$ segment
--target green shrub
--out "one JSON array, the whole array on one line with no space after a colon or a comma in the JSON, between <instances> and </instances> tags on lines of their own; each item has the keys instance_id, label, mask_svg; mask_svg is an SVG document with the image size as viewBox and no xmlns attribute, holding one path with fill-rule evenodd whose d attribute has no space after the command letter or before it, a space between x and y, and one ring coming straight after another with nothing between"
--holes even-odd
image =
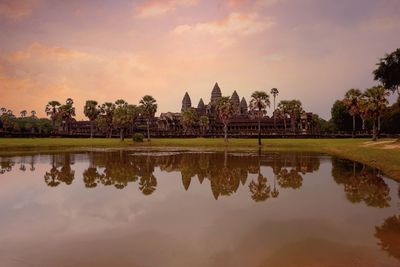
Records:
<instances>
[{"instance_id":1,"label":"green shrub","mask_svg":"<svg viewBox=\"0 0 400 267\"><path fill-rule=\"evenodd\" d=\"M132 137L134 142L143 142L144 138L144 135L140 133L136 133L132 135L134 136Z\"/></svg>"}]
</instances>

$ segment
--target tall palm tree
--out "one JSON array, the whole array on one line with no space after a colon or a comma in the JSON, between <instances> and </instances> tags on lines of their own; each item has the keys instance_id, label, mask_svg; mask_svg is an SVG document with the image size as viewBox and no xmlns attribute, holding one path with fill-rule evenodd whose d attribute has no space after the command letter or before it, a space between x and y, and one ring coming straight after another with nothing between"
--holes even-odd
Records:
<instances>
[{"instance_id":1,"label":"tall palm tree","mask_svg":"<svg viewBox=\"0 0 400 267\"><path fill-rule=\"evenodd\" d=\"M216 110L219 118L223 124L225 126L223 127L224 133L224 143L228 143L228 125L230 120L234 114L235 110L234 106L230 98L231 97L219 97L217 101L216 106Z\"/></svg>"},{"instance_id":2,"label":"tall palm tree","mask_svg":"<svg viewBox=\"0 0 400 267\"><path fill-rule=\"evenodd\" d=\"M151 96L149 95L145 95L140 101L140 107L142 114L146 119L147 123L147 140L150 141L150 124L153 117L154 117L157 110L158 106L155 99Z\"/></svg>"},{"instance_id":3,"label":"tall palm tree","mask_svg":"<svg viewBox=\"0 0 400 267\"><path fill-rule=\"evenodd\" d=\"M276 88L272 88L270 92L273 97L274 101L274 109L273 113L274 123L274 128L276 128L276 118L275 113L276 107L275 100L276 102L276 97L279 93L278 89Z\"/></svg>"},{"instance_id":4,"label":"tall palm tree","mask_svg":"<svg viewBox=\"0 0 400 267\"><path fill-rule=\"evenodd\" d=\"M71 124L73 118L76 114L75 113L75 109L73 106L74 101L70 98L68 98L65 104L59 107L59 113L61 118L67 129L67 133L69 133L70 132Z\"/></svg>"},{"instance_id":5,"label":"tall palm tree","mask_svg":"<svg viewBox=\"0 0 400 267\"><path fill-rule=\"evenodd\" d=\"M6 113L7 111L8 110L4 107L1 107L0 109L1 115Z\"/></svg>"},{"instance_id":6,"label":"tall palm tree","mask_svg":"<svg viewBox=\"0 0 400 267\"><path fill-rule=\"evenodd\" d=\"M287 107L291 122L293 132L296 133L296 121L300 116L300 115L303 111L302 107L302 103L298 100L290 100L288 103L288 107Z\"/></svg>"},{"instance_id":7,"label":"tall palm tree","mask_svg":"<svg viewBox=\"0 0 400 267\"><path fill-rule=\"evenodd\" d=\"M388 103L387 97L388 97L390 93L383 87L381 86L375 86L366 90L363 96L365 100L366 104L366 111L368 115L368 117L372 118L373 122L373 141L376 141L378 137L378 133L376 125L377 122L384 111L385 110Z\"/></svg>"},{"instance_id":8,"label":"tall palm tree","mask_svg":"<svg viewBox=\"0 0 400 267\"><path fill-rule=\"evenodd\" d=\"M54 101L49 101L47 105L46 106L45 111L47 116L50 116L50 120L51 118L53 128L55 128L55 123L59 115L59 110L58 112L59 107L61 104L57 101L52 100Z\"/></svg>"},{"instance_id":9,"label":"tall palm tree","mask_svg":"<svg viewBox=\"0 0 400 267\"><path fill-rule=\"evenodd\" d=\"M265 116L267 112L266 110L270 105L269 95L266 92L262 91L256 91L252 93L250 102L249 107L250 111L250 115L258 120L258 145L261 145L261 119Z\"/></svg>"},{"instance_id":10,"label":"tall palm tree","mask_svg":"<svg viewBox=\"0 0 400 267\"><path fill-rule=\"evenodd\" d=\"M204 115L199 118L199 123L203 136L205 133L205 132L209 125L209 118L206 116Z\"/></svg>"},{"instance_id":11,"label":"tall palm tree","mask_svg":"<svg viewBox=\"0 0 400 267\"><path fill-rule=\"evenodd\" d=\"M32 118L36 118L36 114L37 114L35 110L32 110L31 112L31 116Z\"/></svg>"},{"instance_id":12,"label":"tall palm tree","mask_svg":"<svg viewBox=\"0 0 400 267\"><path fill-rule=\"evenodd\" d=\"M94 122L96 120L100 113L100 109L98 106L98 102L94 100L87 100L84 107L84 114L90 121L90 138L93 138Z\"/></svg>"},{"instance_id":13,"label":"tall palm tree","mask_svg":"<svg viewBox=\"0 0 400 267\"><path fill-rule=\"evenodd\" d=\"M129 109L130 109L128 104L125 100L120 99L115 102L116 107L113 113L113 118L112 122L115 128L119 129L120 135L120 140L123 141L124 139L124 132L126 127L131 124L132 121L131 116Z\"/></svg>"},{"instance_id":14,"label":"tall palm tree","mask_svg":"<svg viewBox=\"0 0 400 267\"><path fill-rule=\"evenodd\" d=\"M20 117L23 118L25 118L27 114L27 111L26 110L22 110L20 113Z\"/></svg>"},{"instance_id":15,"label":"tall palm tree","mask_svg":"<svg viewBox=\"0 0 400 267\"><path fill-rule=\"evenodd\" d=\"M285 100L281 100L278 104L279 117L283 118L284 122L284 133L286 134L287 125L286 124L286 118L287 118L289 114L288 105L289 101Z\"/></svg>"},{"instance_id":16,"label":"tall palm tree","mask_svg":"<svg viewBox=\"0 0 400 267\"><path fill-rule=\"evenodd\" d=\"M112 134L112 123L113 115L115 108L115 104L110 102L105 102L107 103L102 104L100 108L102 120L104 122L106 131L106 136L110 138L111 138Z\"/></svg>"},{"instance_id":17,"label":"tall palm tree","mask_svg":"<svg viewBox=\"0 0 400 267\"><path fill-rule=\"evenodd\" d=\"M360 100L362 95L361 91L359 89L355 89L353 88L346 92L345 97L343 100L343 102L347 109L353 120L353 125L352 136L354 139L355 135L355 119L356 115L360 113L360 109L359 108L360 104Z\"/></svg>"},{"instance_id":18,"label":"tall palm tree","mask_svg":"<svg viewBox=\"0 0 400 267\"><path fill-rule=\"evenodd\" d=\"M185 135L189 129L190 130L191 130L197 119L197 117L196 110L193 108L188 108L181 112L181 123L185 131Z\"/></svg>"}]
</instances>

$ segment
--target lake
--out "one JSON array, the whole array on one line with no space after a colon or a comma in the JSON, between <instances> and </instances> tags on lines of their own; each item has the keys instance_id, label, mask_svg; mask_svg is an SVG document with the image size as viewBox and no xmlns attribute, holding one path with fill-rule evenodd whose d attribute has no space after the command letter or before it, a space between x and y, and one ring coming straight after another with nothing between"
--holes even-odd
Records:
<instances>
[{"instance_id":1,"label":"lake","mask_svg":"<svg viewBox=\"0 0 400 267\"><path fill-rule=\"evenodd\" d=\"M88 151L29 153L0 157L0 266L11 267L29 266L48 267L161 266L400 266L400 190L399 183L384 176L380 171L358 163L323 154L284 152L181 151L177 150L162 151L96 150Z\"/></svg>"}]
</instances>

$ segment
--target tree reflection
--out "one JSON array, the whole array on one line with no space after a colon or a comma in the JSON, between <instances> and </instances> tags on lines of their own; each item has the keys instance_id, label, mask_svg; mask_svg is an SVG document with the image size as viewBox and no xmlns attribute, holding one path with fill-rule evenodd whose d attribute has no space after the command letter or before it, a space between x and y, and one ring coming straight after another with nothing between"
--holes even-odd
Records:
<instances>
[{"instance_id":1,"label":"tree reflection","mask_svg":"<svg viewBox=\"0 0 400 267\"><path fill-rule=\"evenodd\" d=\"M343 184L346 197L350 202L355 203L364 202L367 206L383 208L390 206L390 200L391 200L389 187L382 178L380 172L370 167L357 163L334 158L332 161L332 175L336 183Z\"/></svg>"},{"instance_id":2,"label":"tree reflection","mask_svg":"<svg viewBox=\"0 0 400 267\"><path fill-rule=\"evenodd\" d=\"M291 169L289 172L287 169L283 169L277 174L278 184L283 188L290 188L297 189L301 187L302 185L303 178L302 177L295 169Z\"/></svg>"},{"instance_id":3,"label":"tree reflection","mask_svg":"<svg viewBox=\"0 0 400 267\"><path fill-rule=\"evenodd\" d=\"M264 201L270 197L271 190L270 187L267 183L267 178L261 174L258 174L257 181L251 181L249 185L250 190L252 199L257 202Z\"/></svg>"},{"instance_id":4,"label":"tree reflection","mask_svg":"<svg viewBox=\"0 0 400 267\"><path fill-rule=\"evenodd\" d=\"M100 152L95 151L78 154L82 157L87 157L90 165L81 173L85 188L96 188L100 185L114 187L122 190L132 183L137 183L137 188L145 195L151 195L157 190L158 182L154 169L158 168L163 172L179 172L184 190L189 190L196 175L200 184L210 187L211 193L215 199L235 194L241 186L245 186L250 192L250 197L257 202L264 201L271 197L278 198L281 189L290 188L301 188L303 179L301 173L312 172L319 169L319 160L318 156L305 153L282 153L264 154L260 152L256 154L252 153L212 152L197 153L193 152L173 152L169 153L161 152L136 152L121 150L120 151ZM61 184L71 185L74 180L75 172L71 166L74 164L74 153L50 154L50 168L44 173L44 182L51 187L55 187ZM20 166L30 165L30 170L35 171L35 157L20 157L18 162ZM15 163L11 160L6 158L0 158L1 173L11 170ZM261 167L270 167L274 175L270 185L262 172ZM255 179L248 182L249 176L256 174ZM369 200L372 204L375 200L371 196Z\"/></svg>"},{"instance_id":5,"label":"tree reflection","mask_svg":"<svg viewBox=\"0 0 400 267\"><path fill-rule=\"evenodd\" d=\"M375 233L375 237L380 241L378 244L381 248L383 250L400 261L400 215L395 215L386 219L382 225L375 228L376 232Z\"/></svg>"},{"instance_id":6,"label":"tree reflection","mask_svg":"<svg viewBox=\"0 0 400 267\"><path fill-rule=\"evenodd\" d=\"M51 169L45 173L44 178L46 184L51 187L55 187L59 185L60 183L64 183L67 185L69 185L73 183L75 171L74 172L71 168L71 161L70 154L69 153L65 154L61 154L62 160L58 161L57 155L52 155L51 158Z\"/></svg>"}]
</instances>

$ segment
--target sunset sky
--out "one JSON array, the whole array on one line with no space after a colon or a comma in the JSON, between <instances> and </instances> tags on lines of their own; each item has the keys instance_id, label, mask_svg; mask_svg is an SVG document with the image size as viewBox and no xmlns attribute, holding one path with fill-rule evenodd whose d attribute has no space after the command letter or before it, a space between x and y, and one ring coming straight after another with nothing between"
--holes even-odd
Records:
<instances>
[{"instance_id":1,"label":"sunset sky","mask_svg":"<svg viewBox=\"0 0 400 267\"><path fill-rule=\"evenodd\" d=\"M275 86L280 92L277 100L288 99L300 99L305 109L319 114L328 120L333 102L342 97L345 91L353 87L362 89L375 85L371 74L379 57L400 47L400 0L261 0L257 1L243 0L145 0L141 1L127 0L114 1L0 0L0 105L13 110L15 114L24 109L37 111L39 116L44 116L44 107L49 100L64 102L67 97L74 98L78 119L83 119L82 108L86 99L94 99L101 103L122 98L130 103L137 104L142 95L148 94L153 95L159 103L159 112L180 111L182 97L187 90L195 106L201 98L208 104L213 84L218 82L224 95L231 95L234 89L248 100L253 90L268 90Z\"/></svg>"}]
</instances>

